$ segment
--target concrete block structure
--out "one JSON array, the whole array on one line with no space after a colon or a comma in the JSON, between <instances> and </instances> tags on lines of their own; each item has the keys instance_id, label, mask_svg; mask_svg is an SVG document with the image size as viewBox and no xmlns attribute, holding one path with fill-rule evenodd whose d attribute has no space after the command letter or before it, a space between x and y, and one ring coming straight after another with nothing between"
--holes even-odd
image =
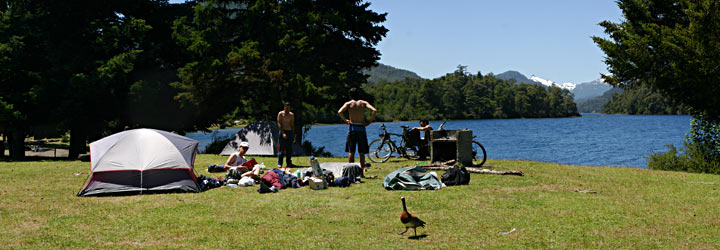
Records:
<instances>
[{"instance_id":1,"label":"concrete block structure","mask_svg":"<svg viewBox=\"0 0 720 250\"><path fill-rule=\"evenodd\" d=\"M472 130L461 129L459 130L441 130L431 131L430 136L430 162L456 160L460 163L466 166L472 166Z\"/></svg>"}]
</instances>

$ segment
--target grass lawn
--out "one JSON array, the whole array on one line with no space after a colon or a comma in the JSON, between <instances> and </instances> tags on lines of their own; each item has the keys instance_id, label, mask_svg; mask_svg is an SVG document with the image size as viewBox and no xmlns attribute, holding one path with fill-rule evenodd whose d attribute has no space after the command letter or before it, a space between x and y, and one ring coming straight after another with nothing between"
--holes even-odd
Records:
<instances>
[{"instance_id":1,"label":"grass lawn","mask_svg":"<svg viewBox=\"0 0 720 250\"><path fill-rule=\"evenodd\" d=\"M384 164L374 164L369 173L380 177L349 187L315 191L308 188L286 189L277 193L259 194L254 187L232 189L223 187L200 193L159 194L112 197L75 197L88 175L90 166L87 162L63 161L0 162L0 248L54 249L61 248L121 248L306 249L339 248L343 249L480 248L563 248L650 249L665 248L720 249L720 176L639 169L571 166L537 162L488 160L491 168L501 170L522 170L526 176L471 175L471 185L451 187L435 191L385 191L381 180L387 173L414 162L394 159ZM419 239L407 239L410 234L398 235L404 228L400 223L401 197L405 195L409 211L428 223L417 232L427 236ZM199 155L196 161L196 173L217 176L206 172L207 164L224 162L225 156ZM268 166L274 166L275 158L258 158ZM295 164L308 165L308 157L295 158ZM321 162L344 161L340 158L321 158Z\"/></svg>"}]
</instances>

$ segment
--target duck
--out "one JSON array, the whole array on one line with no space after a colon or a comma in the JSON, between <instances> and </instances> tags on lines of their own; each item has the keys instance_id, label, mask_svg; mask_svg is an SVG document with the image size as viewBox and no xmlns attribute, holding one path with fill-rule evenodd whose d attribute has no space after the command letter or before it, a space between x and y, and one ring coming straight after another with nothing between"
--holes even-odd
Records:
<instances>
[{"instance_id":1,"label":"duck","mask_svg":"<svg viewBox=\"0 0 720 250\"><path fill-rule=\"evenodd\" d=\"M406 207L405 198L401 197L403 208L400 219L406 229L402 232L399 234L403 234L405 233L410 229L408 228L412 228L414 229L415 237L417 237L416 228L419 227L423 227L423 229L426 223L417 217L413 215L408 212Z\"/></svg>"}]
</instances>

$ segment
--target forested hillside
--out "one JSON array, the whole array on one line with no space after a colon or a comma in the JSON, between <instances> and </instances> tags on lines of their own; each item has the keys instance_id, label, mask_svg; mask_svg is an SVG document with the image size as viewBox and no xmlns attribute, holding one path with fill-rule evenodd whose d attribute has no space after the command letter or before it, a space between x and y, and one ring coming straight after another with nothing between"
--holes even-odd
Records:
<instances>
[{"instance_id":1,"label":"forested hillside","mask_svg":"<svg viewBox=\"0 0 720 250\"><path fill-rule=\"evenodd\" d=\"M636 87L638 88L627 89L613 88L605 92L602 96L588 99L577 104L578 111L582 113L592 113L596 112L600 113L617 114L657 115L670 114L688 114L687 108L671 103L669 100L657 91L644 87Z\"/></svg>"},{"instance_id":2,"label":"forested hillside","mask_svg":"<svg viewBox=\"0 0 720 250\"><path fill-rule=\"evenodd\" d=\"M603 95L596 97L587 99L577 102L577 108L580 113L601 113L605 104L612 98L613 94L617 93L621 93L624 91L619 88L611 88L603 93Z\"/></svg>"},{"instance_id":3,"label":"forested hillside","mask_svg":"<svg viewBox=\"0 0 720 250\"><path fill-rule=\"evenodd\" d=\"M369 75L367 81L371 83L377 83L381 81L391 82L408 78L421 78L416 73L406 70L397 68L382 64L377 65L379 66L372 67L363 71L363 73Z\"/></svg>"},{"instance_id":4,"label":"forested hillside","mask_svg":"<svg viewBox=\"0 0 720 250\"><path fill-rule=\"evenodd\" d=\"M687 114L688 112L687 108L671 103L669 99L661 94L660 92L644 85L638 87L626 89L622 92L612 94L612 96L603 107L603 113L622 114L660 115L667 114Z\"/></svg>"},{"instance_id":5,"label":"forested hillside","mask_svg":"<svg viewBox=\"0 0 720 250\"><path fill-rule=\"evenodd\" d=\"M495 75L495 77L503 80L509 80L514 79L518 84L522 83L529 84L538 85L540 84L536 82L529 79L524 75L517 71L510 70L505 72Z\"/></svg>"},{"instance_id":6,"label":"forested hillside","mask_svg":"<svg viewBox=\"0 0 720 250\"><path fill-rule=\"evenodd\" d=\"M569 91L554 87L548 88L539 85L521 84L514 84L509 81L503 80L490 75L486 76L470 74L464 71L464 67L460 67L457 71L432 80L420 79L408 79L392 82L380 82L376 84L366 84L366 91L374 97L374 105L378 110L377 119L386 121L397 120L415 120L423 118L432 119L479 119L533 117L564 117L577 115L577 108Z\"/></svg>"}]
</instances>

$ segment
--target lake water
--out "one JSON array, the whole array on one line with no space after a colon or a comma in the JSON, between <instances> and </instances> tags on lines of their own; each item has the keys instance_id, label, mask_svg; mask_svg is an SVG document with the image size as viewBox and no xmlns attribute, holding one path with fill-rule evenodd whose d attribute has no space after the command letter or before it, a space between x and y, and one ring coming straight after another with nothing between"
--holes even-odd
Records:
<instances>
[{"instance_id":1,"label":"lake water","mask_svg":"<svg viewBox=\"0 0 720 250\"><path fill-rule=\"evenodd\" d=\"M469 120L447 121L444 129L471 129L476 139L484 145L489 159L503 159L526 160L578 165L647 168L646 156L653 152L667 152L666 143L679 147L683 145L684 136L690 129L691 116L669 116L585 114L581 117L564 118L484 120ZM324 146L325 150L336 156L346 156L344 145L348 125L319 125L311 128L307 133L305 139L311 141L315 147ZM225 136L234 134L238 129L222 129L211 134L191 133L186 136L201 141L201 149L212 140L213 136ZM417 122L393 122L385 124L390 133L401 133L401 125L417 126ZM374 123L367 127L368 141L378 137L381 123ZM437 128L443 121L431 121L430 125Z\"/></svg>"}]
</instances>

